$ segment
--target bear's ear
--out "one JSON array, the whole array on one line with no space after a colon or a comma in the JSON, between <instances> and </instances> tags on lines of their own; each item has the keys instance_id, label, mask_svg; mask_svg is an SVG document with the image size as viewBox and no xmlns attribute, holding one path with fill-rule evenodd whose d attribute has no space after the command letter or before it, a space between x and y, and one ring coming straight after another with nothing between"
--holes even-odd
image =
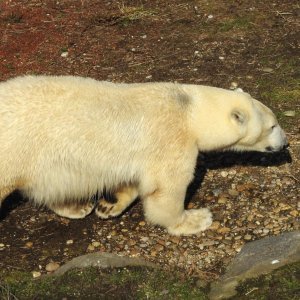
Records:
<instances>
[{"instance_id":1,"label":"bear's ear","mask_svg":"<svg viewBox=\"0 0 300 300\"><path fill-rule=\"evenodd\" d=\"M231 117L234 122L240 125L243 125L246 121L246 116L242 111L238 110L233 110L231 113Z\"/></svg>"}]
</instances>

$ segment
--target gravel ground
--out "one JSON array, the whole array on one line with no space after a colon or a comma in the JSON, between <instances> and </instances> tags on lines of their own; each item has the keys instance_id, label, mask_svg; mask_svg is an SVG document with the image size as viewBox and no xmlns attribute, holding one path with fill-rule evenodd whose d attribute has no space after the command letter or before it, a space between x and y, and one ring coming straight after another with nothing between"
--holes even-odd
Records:
<instances>
[{"instance_id":1,"label":"gravel ground","mask_svg":"<svg viewBox=\"0 0 300 300\"><path fill-rule=\"evenodd\" d=\"M44 209L38 209L28 202L11 211L10 215L1 222L1 231L11 231L16 226L14 234L16 238L15 244L9 244L11 235L4 233L1 238L0 250L1 264L4 265L5 257L14 257L30 261L34 254L35 262L28 265L27 269L36 277L43 273L55 270L60 265L76 255L98 251L112 252L133 257L141 257L167 268L179 268L189 275L211 280L218 278L223 269L240 250L244 243L270 235L276 235L282 232L299 229L298 217L299 213L299 144L292 136L290 154L286 152L272 155L263 155L255 153L238 154L228 153L200 155L194 181L188 192L188 208L209 207L214 214L214 221L210 229L199 235L177 237L169 235L161 228L146 223L143 218L142 205L138 202L120 218L104 221L92 215L83 220L70 220L59 217ZM14 214L20 215L20 210L25 214L22 220L14 218ZM39 240L33 240L38 231L42 234ZM11 264L9 268L18 268L18 265ZM202 179L201 189L198 187Z\"/></svg>"},{"instance_id":2,"label":"gravel ground","mask_svg":"<svg viewBox=\"0 0 300 300\"><path fill-rule=\"evenodd\" d=\"M299 229L300 157L299 89L297 41L299 2L292 0L287 2L275 0L271 3L255 0L230 2L221 0L209 1L162 0L124 1L62 1L16 0L12 1L0 1L0 80L23 74L65 74L87 76L102 80L134 82L147 81L173 81L204 84L227 88L240 87L273 108L287 132L290 144L290 154L284 153L271 155L245 154L220 154L200 155L194 181L188 192L187 207L210 207L214 216L214 222L211 228L198 236L174 237L167 234L163 229L150 225L144 221L141 202L137 202L129 211L119 218L107 221L98 219L94 214L82 220L70 220L61 218L44 208L38 208L14 194L0 213L0 273L15 270L31 271L35 276L52 271L70 259L88 252L103 251L126 255L143 257L168 269L179 268L186 274L210 280L217 278L245 243L266 236Z\"/></svg>"}]
</instances>

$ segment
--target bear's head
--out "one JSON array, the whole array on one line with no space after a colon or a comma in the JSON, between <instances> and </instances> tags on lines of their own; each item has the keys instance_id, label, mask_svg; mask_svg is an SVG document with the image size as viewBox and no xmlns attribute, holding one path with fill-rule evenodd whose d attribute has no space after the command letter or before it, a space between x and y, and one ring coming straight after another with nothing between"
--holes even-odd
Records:
<instances>
[{"instance_id":1,"label":"bear's head","mask_svg":"<svg viewBox=\"0 0 300 300\"><path fill-rule=\"evenodd\" d=\"M188 89L191 96L190 116L192 130L196 136L198 147L200 151L224 150L251 151L258 151L267 152L280 151L288 146L286 135L279 125L275 116L271 110L260 102L252 98L249 94L238 91L231 91L218 88L199 86L190 86Z\"/></svg>"},{"instance_id":2,"label":"bear's head","mask_svg":"<svg viewBox=\"0 0 300 300\"><path fill-rule=\"evenodd\" d=\"M270 152L279 151L288 147L287 139L285 134L272 111L262 103L252 98L247 93L245 101L250 101L250 109L238 108L232 111L231 115L232 121L236 126L241 128L242 134L240 139L232 146L232 149L245 151L249 150L253 151Z\"/></svg>"}]
</instances>

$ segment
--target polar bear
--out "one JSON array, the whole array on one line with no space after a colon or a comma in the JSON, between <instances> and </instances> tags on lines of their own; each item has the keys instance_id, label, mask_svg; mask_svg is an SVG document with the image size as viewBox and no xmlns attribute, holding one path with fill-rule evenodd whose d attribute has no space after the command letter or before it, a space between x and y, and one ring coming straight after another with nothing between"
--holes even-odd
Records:
<instances>
[{"instance_id":1,"label":"polar bear","mask_svg":"<svg viewBox=\"0 0 300 300\"><path fill-rule=\"evenodd\" d=\"M0 83L0 203L12 192L17 189L38 204L45 205L61 216L72 218L83 218L94 210L99 217L106 218L119 215L139 196L142 200L146 219L167 229L170 234L177 235L195 234L208 228L212 221L212 216L208 208L184 210L184 200L187 187L193 177L198 151L234 150L279 151L287 146L287 139L271 110L246 93L205 86L170 83L117 84L85 78L68 76L23 76ZM113 191L115 203L107 201L103 198L95 205L90 200L96 192Z\"/></svg>"}]
</instances>

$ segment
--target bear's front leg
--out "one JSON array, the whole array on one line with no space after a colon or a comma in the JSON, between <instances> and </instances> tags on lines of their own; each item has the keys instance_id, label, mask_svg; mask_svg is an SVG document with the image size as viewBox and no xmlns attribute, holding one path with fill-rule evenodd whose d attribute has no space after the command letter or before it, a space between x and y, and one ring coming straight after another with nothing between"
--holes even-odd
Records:
<instances>
[{"instance_id":1,"label":"bear's front leg","mask_svg":"<svg viewBox=\"0 0 300 300\"><path fill-rule=\"evenodd\" d=\"M164 189L160 188L156 190L151 194L147 195L144 199L144 204L145 216L151 223L160 225L166 228L171 235L186 235L195 234L205 230L212 224L212 214L207 208L186 210L184 208L184 203L186 188L173 190L169 188Z\"/></svg>"}]
</instances>

